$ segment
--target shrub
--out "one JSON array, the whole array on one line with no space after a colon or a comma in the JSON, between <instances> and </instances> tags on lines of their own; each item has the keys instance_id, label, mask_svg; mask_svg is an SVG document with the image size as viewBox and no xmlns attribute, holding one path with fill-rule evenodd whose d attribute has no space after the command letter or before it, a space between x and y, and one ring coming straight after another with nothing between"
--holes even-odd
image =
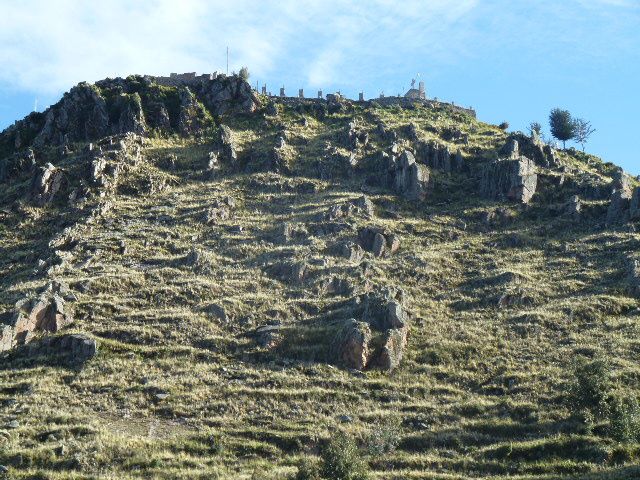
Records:
<instances>
[{"instance_id":1,"label":"shrub","mask_svg":"<svg viewBox=\"0 0 640 480\"><path fill-rule=\"evenodd\" d=\"M323 478L334 480L364 480L368 478L368 466L362 457L358 448L354 440L343 433L339 433L332 438L323 449L321 455L321 459L320 472Z\"/></svg>"},{"instance_id":2,"label":"shrub","mask_svg":"<svg viewBox=\"0 0 640 480\"><path fill-rule=\"evenodd\" d=\"M619 442L629 443L640 441L640 406L636 397L624 397L617 395L610 398L609 405L609 421L608 432L610 437Z\"/></svg>"},{"instance_id":3,"label":"shrub","mask_svg":"<svg viewBox=\"0 0 640 480\"><path fill-rule=\"evenodd\" d=\"M611 375L609 365L603 360L598 359L590 361L580 360L575 367L574 379L569 388L569 405L574 414L582 414L586 419L591 418L595 420L605 417L607 412L607 401L612 389Z\"/></svg>"},{"instance_id":4,"label":"shrub","mask_svg":"<svg viewBox=\"0 0 640 480\"><path fill-rule=\"evenodd\" d=\"M508 122L504 121L498 125L498 128L505 131L509 128L510 124Z\"/></svg>"},{"instance_id":5,"label":"shrub","mask_svg":"<svg viewBox=\"0 0 640 480\"><path fill-rule=\"evenodd\" d=\"M369 454L374 455L381 455L392 452L396 449L401 439L401 429L400 422L396 419L389 419L385 421L378 423L372 428L370 433L366 440L367 449Z\"/></svg>"},{"instance_id":6,"label":"shrub","mask_svg":"<svg viewBox=\"0 0 640 480\"><path fill-rule=\"evenodd\" d=\"M246 82L247 81L249 80L250 75L249 71L247 67L242 67L239 72L239 77Z\"/></svg>"},{"instance_id":7,"label":"shrub","mask_svg":"<svg viewBox=\"0 0 640 480\"><path fill-rule=\"evenodd\" d=\"M305 458L298 463L298 470L293 480L320 480L320 470L319 465L315 462L309 459Z\"/></svg>"}]
</instances>

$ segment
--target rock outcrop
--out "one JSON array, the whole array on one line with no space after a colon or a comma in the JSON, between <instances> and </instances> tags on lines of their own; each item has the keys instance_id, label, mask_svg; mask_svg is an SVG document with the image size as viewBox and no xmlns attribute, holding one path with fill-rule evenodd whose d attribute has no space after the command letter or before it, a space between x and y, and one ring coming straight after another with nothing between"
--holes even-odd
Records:
<instances>
[{"instance_id":1,"label":"rock outcrop","mask_svg":"<svg viewBox=\"0 0 640 480\"><path fill-rule=\"evenodd\" d=\"M23 345L29 343L36 332L56 332L73 322L73 317L58 290L50 289L36 298L23 300L16 305L16 312L6 324L2 325L2 337L0 341L0 351L8 350L17 345Z\"/></svg>"},{"instance_id":2,"label":"rock outcrop","mask_svg":"<svg viewBox=\"0 0 640 480\"><path fill-rule=\"evenodd\" d=\"M409 313L405 310L403 295L401 291L393 289L382 289L364 295L360 316L360 320L350 319L340 326L332 343L331 354L335 362L348 368L363 370L367 368L378 368L388 371L395 369L400 365L407 342Z\"/></svg>"},{"instance_id":3,"label":"rock outcrop","mask_svg":"<svg viewBox=\"0 0 640 480\"><path fill-rule=\"evenodd\" d=\"M480 189L482 195L488 198L497 200L505 199L526 204L529 203L536 191L537 183L537 177L535 165L533 161L520 155L519 157L503 159L493 162L485 166L481 172Z\"/></svg>"},{"instance_id":4,"label":"rock outcrop","mask_svg":"<svg viewBox=\"0 0 640 480\"><path fill-rule=\"evenodd\" d=\"M50 203L54 200L66 181L64 172L50 163L48 163L44 166L39 168L32 181L30 194L32 199L35 204L41 206Z\"/></svg>"},{"instance_id":5,"label":"rock outcrop","mask_svg":"<svg viewBox=\"0 0 640 480\"><path fill-rule=\"evenodd\" d=\"M400 247L400 240L399 236L383 228L375 227L365 227L358 232L358 240L363 249L372 253L376 258L395 253Z\"/></svg>"},{"instance_id":6,"label":"rock outcrop","mask_svg":"<svg viewBox=\"0 0 640 480\"><path fill-rule=\"evenodd\" d=\"M428 168L417 163L413 154L408 151L404 151L399 158L393 157L389 157L390 163L389 170L393 188L397 194L408 200L423 200L427 194L429 183L429 172Z\"/></svg>"},{"instance_id":7,"label":"rock outcrop","mask_svg":"<svg viewBox=\"0 0 640 480\"><path fill-rule=\"evenodd\" d=\"M447 173L463 171L465 166L462 154L459 149L454 156L447 146L432 141L430 142L421 142L416 145L416 155L420 161L430 168L443 171Z\"/></svg>"},{"instance_id":8,"label":"rock outcrop","mask_svg":"<svg viewBox=\"0 0 640 480\"><path fill-rule=\"evenodd\" d=\"M633 191L630 203L630 220L636 220L640 219L640 187L636 187Z\"/></svg>"},{"instance_id":9,"label":"rock outcrop","mask_svg":"<svg viewBox=\"0 0 640 480\"><path fill-rule=\"evenodd\" d=\"M81 365L85 363L96 356L98 352L98 344L95 339L83 334L68 334L64 335L45 337L37 341L31 342L22 350L18 353L27 357L45 357L50 360L62 361L71 365Z\"/></svg>"},{"instance_id":10,"label":"rock outcrop","mask_svg":"<svg viewBox=\"0 0 640 480\"><path fill-rule=\"evenodd\" d=\"M626 222L630 219L631 213L631 208L633 193L629 178L622 173L614 180L612 186L612 192L606 218L607 225L612 225Z\"/></svg>"},{"instance_id":11,"label":"rock outcrop","mask_svg":"<svg viewBox=\"0 0 640 480\"><path fill-rule=\"evenodd\" d=\"M109 134L109 118L106 101L95 86L84 83L80 83L63 96L62 100L47 110L44 125L37 135L33 143L37 147L48 145L62 145L69 142L76 142L91 141Z\"/></svg>"}]
</instances>

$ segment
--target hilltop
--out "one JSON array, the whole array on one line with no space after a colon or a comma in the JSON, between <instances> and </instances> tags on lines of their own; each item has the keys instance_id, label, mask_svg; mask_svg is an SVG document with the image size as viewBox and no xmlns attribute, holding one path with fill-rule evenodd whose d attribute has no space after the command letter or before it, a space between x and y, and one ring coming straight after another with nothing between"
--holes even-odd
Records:
<instances>
[{"instance_id":1,"label":"hilltop","mask_svg":"<svg viewBox=\"0 0 640 480\"><path fill-rule=\"evenodd\" d=\"M627 401L639 396L640 270L640 183L612 164L573 149L557 150L536 136L507 132L456 106L420 99L352 101L335 94L326 99L290 99L258 94L239 76L215 75L174 84L143 75L78 84L45 112L31 114L0 133L0 463L10 478L294 478L300 459L314 459L337 431L355 440L374 478L611 479L640 477L640 410ZM583 399L590 368L605 364L609 376L590 390L606 393L604 414Z\"/></svg>"}]
</instances>

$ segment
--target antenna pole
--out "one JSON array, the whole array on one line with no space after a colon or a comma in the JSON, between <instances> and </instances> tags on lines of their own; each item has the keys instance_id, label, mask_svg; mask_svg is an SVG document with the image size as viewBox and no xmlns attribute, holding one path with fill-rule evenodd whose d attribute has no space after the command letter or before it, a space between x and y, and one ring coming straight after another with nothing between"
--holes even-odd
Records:
<instances>
[{"instance_id":1,"label":"antenna pole","mask_svg":"<svg viewBox=\"0 0 640 480\"><path fill-rule=\"evenodd\" d=\"M229 73L229 48L227 45L226 54L226 70L227 76Z\"/></svg>"},{"instance_id":2,"label":"antenna pole","mask_svg":"<svg viewBox=\"0 0 640 480\"><path fill-rule=\"evenodd\" d=\"M38 100L39 99L35 98L34 103L34 112L37 112L38 108Z\"/></svg>"}]
</instances>

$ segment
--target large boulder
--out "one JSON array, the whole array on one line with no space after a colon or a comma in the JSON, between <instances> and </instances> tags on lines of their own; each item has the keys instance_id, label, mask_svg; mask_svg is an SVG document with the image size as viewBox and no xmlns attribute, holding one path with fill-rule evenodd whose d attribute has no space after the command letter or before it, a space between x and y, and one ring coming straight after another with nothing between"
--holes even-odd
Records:
<instances>
[{"instance_id":1,"label":"large boulder","mask_svg":"<svg viewBox=\"0 0 640 480\"><path fill-rule=\"evenodd\" d=\"M615 178L612 184L612 192L606 218L607 225L623 223L629 220L632 201L633 193L629 178L625 174L621 174Z\"/></svg>"},{"instance_id":2,"label":"large boulder","mask_svg":"<svg viewBox=\"0 0 640 480\"><path fill-rule=\"evenodd\" d=\"M422 163L435 170L440 170L446 173L455 172L461 172L464 168L464 161L460 150L453 156L448 146L440 144L436 142L431 141L418 143L416 150L416 154Z\"/></svg>"},{"instance_id":3,"label":"large boulder","mask_svg":"<svg viewBox=\"0 0 640 480\"><path fill-rule=\"evenodd\" d=\"M41 206L52 202L66 181L65 175L61 169L54 167L50 162L44 166L39 168L37 173L33 178L31 186L31 197L35 204Z\"/></svg>"},{"instance_id":4,"label":"large boulder","mask_svg":"<svg viewBox=\"0 0 640 480\"><path fill-rule=\"evenodd\" d=\"M482 195L488 198L497 200L506 199L526 204L529 203L536 191L537 183L537 177L535 165L533 161L523 156L519 156L514 158L509 158L498 160L487 165L483 169L481 173L480 189Z\"/></svg>"},{"instance_id":5,"label":"large boulder","mask_svg":"<svg viewBox=\"0 0 640 480\"><path fill-rule=\"evenodd\" d=\"M32 357L41 356L49 359L62 360L72 365L80 365L85 363L96 356L98 352L98 344L95 339L83 334L68 334L64 335L45 337L38 341L30 342L21 353L28 357Z\"/></svg>"},{"instance_id":6,"label":"large boulder","mask_svg":"<svg viewBox=\"0 0 640 480\"><path fill-rule=\"evenodd\" d=\"M177 125L179 132L183 135L192 135L201 133L205 125L206 113L204 109L195 96L188 87L181 87L179 90L179 115Z\"/></svg>"},{"instance_id":7,"label":"large boulder","mask_svg":"<svg viewBox=\"0 0 640 480\"><path fill-rule=\"evenodd\" d=\"M417 163L413 154L408 151L404 151L398 159L391 157L390 171L394 192L408 200L422 200L426 197L429 183L429 172L428 168Z\"/></svg>"},{"instance_id":8,"label":"large boulder","mask_svg":"<svg viewBox=\"0 0 640 480\"><path fill-rule=\"evenodd\" d=\"M400 365L407 342L409 315L404 306L402 291L388 288L366 294L362 300L362 307L359 313L361 320L349 319L340 325L331 346L331 360L348 368L359 370L370 368L378 368L388 371L395 369Z\"/></svg>"},{"instance_id":9,"label":"large boulder","mask_svg":"<svg viewBox=\"0 0 640 480\"><path fill-rule=\"evenodd\" d=\"M551 146L545 144L535 132L532 136L527 136L521 133L515 133L510 135L500 152L503 157L515 159L522 156L532 159L534 163L538 166L547 168L557 166L555 154Z\"/></svg>"},{"instance_id":10,"label":"large boulder","mask_svg":"<svg viewBox=\"0 0 640 480\"><path fill-rule=\"evenodd\" d=\"M197 93L206 107L215 115L222 115L228 113L250 113L256 111L260 106L260 102L257 96L248 83L238 76L228 76L220 75L214 79L202 82Z\"/></svg>"},{"instance_id":11,"label":"large boulder","mask_svg":"<svg viewBox=\"0 0 640 480\"><path fill-rule=\"evenodd\" d=\"M400 247L400 237L386 229L377 227L365 227L360 230L358 234L358 240L363 249L374 254L375 257L380 257L395 253Z\"/></svg>"},{"instance_id":12,"label":"large boulder","mask_svg":"<svg viewBox=\"0 0 640 480\"><path fill-rule=\"evenodd\" d=\"M360 322L350 318L337 332L332 345L332 361L351 369L364 370L369 363L371 354L370 350L371 346L372 335L370 326L365 322Z\"/></svg>"},{"instance_id":13,"label":"large boulder","mask_svg":"<svg viewBox=\"0 0 640 480\"><path fill-rule=\"evenodd\" d=\"M0 341L0 351L9 349L17 345L23 345L29 343L36 332L57 332L74 321L73 317L63 298L57 290L48 290L38 297L21 301L16 306L16 311L7 322L2 325L2 337Z\"/></svg>"}]
</instances>

